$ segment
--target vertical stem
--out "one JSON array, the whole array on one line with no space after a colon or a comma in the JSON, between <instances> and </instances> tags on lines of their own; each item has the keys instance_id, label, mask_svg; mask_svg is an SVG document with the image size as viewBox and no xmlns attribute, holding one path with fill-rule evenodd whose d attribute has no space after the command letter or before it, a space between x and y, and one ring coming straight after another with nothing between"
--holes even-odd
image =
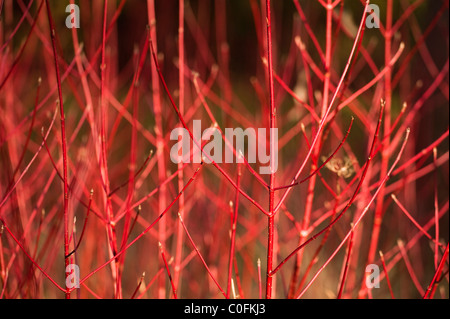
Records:
<instances>
[{"instance_id":1,"label":"vertical stem","mask_svg":"<svg viewBox=\"0 0 450 319\"><path fill-rule=\"evenodd\" d=\"M233 264L235 249L235 242L236 234L237 220L239 201L239 191L241 175L241 167L238 163L238 165L237 188L235 197L234 210L234 211L231 228L231 239L229 259L228 274L227 288L226 295L228 299L230 296L230 290L232 278L232 272Z\"/></svg>"},{"instance_id":2,"label":"vertical stem","mask_svg":"<svg viewBox=\"0 0 450 319\"><path fill-rule=\"evenodd\" d=\"M383 206L385 190L383 186L380 191L380 195L377 200L375 210L374 222L371 239L368 257L366 265L373 263L376 253L382 219ZM384 131L386 135L391 129L392 82L392 69L390 67L385 74L384 79L385 84L384 91L385 108ZM391 60L392 40L393 0L387 0L387 15L386 20L385 43L385 65L388 66ZM388 170L389 160L389 154L387 153L387 149L383 149L381 153L382 158L381 163L380 176L384 176ZM387 135L382 145L390 145L390 139Z\"/></svg>"},{"instance_id":3,"label":"vertical stem","mask_svg":"<svg viewBox=\"0 0 450 319\"><path fill-rule=\"evenodd\" d=\"M101 165L103 173L103 180L106 194L109 194L109 186L107 170L107 161L106 138L106 125L107 127L106 118L106 105L104 96L105 92L106 59L105 55L106 47L106 30L107 8L107 4L108 0L104 0L104 5L103 20L102 39L101 62L100 68L101 74L101 95L100 99L101 115L101 148L102 154L101 161Z\"/></svg>"},{"instance_id":4,"label":"vertical stem","mask_svg":"<svg viewBox=\"0 0 450 319\"><path fill-rule=\"evenodd\" d=\"M184 0L179 0L179 26L178 31L179 69L179 106L180 114L183 115L184 111L185 84L184 79L184 66L185 62L184 39ZM181 263L183 247L183 230L178 223L177 232L174 272L174 276L173 280L175 288L179 290L180 263ZM178 163L178 187L179 191L184 187L183 178L183 163ZM184 218L184 194L181 194L179 201L179 212L182 218Z\"/></svg>"},{"instance_id":5,"label":"vertical stem","mask_svg":"<svg viewBox=\"0 0 450 319\"><path fill-rule=\"evenodd\" d=\"M331 0L328 0L327 12L326 31L326 45L325 60L324 85L322 101L322 108L321 112L322 118L327 110L329 97L330 79L330 71L332 56L332 23L333 9L332 5Z\"/></svg>"},{"instance_id":6,"label":"vertical stem","mask_svg":"<svg viewBox=\"0 0 450 319\"><path fill-rule=\"evenodd\" d=\"M268 247L267 262L266 299L272 299L272 292L273 278L271 274L273 265L274 245L274 217L274 199L275 175L273 171L273 167L270 167L271 172L269 186L269 205L268 228ZM267 33L267 55L269 78L270 115L269 123L271 132L275 127L275 107L274 94L273 71L272 45L271 30L271 7L270 9L271 2L270 0L266 0L266 11ZM272 166L274 162L274 152L279 150L274 150L270 144L271 162Z\"/></svg>"},{"instance_id":7,"label":"vertical stem","mask_svg":"<svg viewBox=\"0 0 450 319\"><path fill-rule=\"evenodd\" d=\"M61 122L61 127L63 162L63 172L64 194L63 202L64 225L64 247L65 265L65 269L69 264L69 259L66 257L69 253L68 226L68 177L67 148L65 126L65 119L63 101L61 84L61 80L59 68L58 57L56 46L56 36L55 29L48 0L46 0L46 4L51 37L52 43L57 81L59 102ZM70 299L70 292L66 289L66 293L65 295L66 299Z\"/></svg>"},{"instance_id":8,"label":"vertical stem","mask_svg":"<svg viewBox=\"0 0 450 319\"><path fill-rule=\"evenodd\" d=\"M271 274L272 269L273 265L273 254L274 226L274 216L272 215L268 217L268 248L267 265L267 269L266 292L266 299L271 299L272 297L272 290L273 278ZM273 212L273 193L270 193L269 202L270 200L269 206L272 210Z\"/></svg>"},{"instance_id":9,"label":"vertical stem","mask_svg":"<svg viewBox=\"0 0 450 319\"><path fill-rule=\"evenodd\" d=\"M215 8L216 32L217 51L219 70L220 68L219 77L219 81L222 93L224 97L224 101L221 101L221 106L225 103L232 104L232 90L230 81L229 64L229 46L227 40L227 28L226 24L227 14L227 0L219 0L214 3Z\"/></svg>"},{"instance_id":10,"label":"vertical stem","mask_svg":"<svg viewBox=\"0 0 450 319\"><path fill-rule=\"evenodd\" d=\"M332 39L333 35L332 28L332 24L333 10L332 1L328 0L326 9L327 13L326 20L326 40L324 82L322 98L321 118L326 113L329 101L330 87L330 70L332 58ZM299 239L299 246L306 238L306 234L310 224L310 219L314 197L314 191L316 184L317 175L313 175L309 181L304 215L302 225L302 232ZM300 250L296 256L296 260L294 265L294 269L289 291L289 297L292 298L296 290L296 284L299 273L303 255L303 250ZM313 159L319 157L320 147L320 143L314 146ZM311 169L311 174L317 169L317 165L313 162ZM322 140L322 132L318 132L318 141Z\"/></svg>"},{"instance_id":11,"label":"vertical stem","mask_svg":"<svg viewBox=\"0 0 450 319\"><path fill-rule=\"evenodd\" d=\"M101 164L100 166L104 190L105 207L107 216L107 224L106 226L110 244L111 253L116 256L117 250L115 232L115 227L113 221L114 219L111 200L109 196L110 190L110 186L108 169L106 137L107 123L107 107L105 95L106 91L106 35L108 4L108 0L104 0L102 32L101 58L100 71L101 71L100 86L100 105L101 113L100 111L101 126L100 130L101 140ZM118 271L118 261L114 260L111 264L113 276L115 280L115 298L121 298L120 277Z\"/></svg>"},{"instance_id":12,"label":"vertical stem","mask_svg":"<svg viewBox=\"0 0 450 319\"><path fill-rule=\"evenodd\" d=\"M159 211L165 210L166 205L166 187L163 183L166 178L166 168L164 160L164 141L162 119L162 113L160 92L159 77L155 66L152 69L152 80L153 106L155 115L156 129L157 149L158 173L158 178L161 185L159 196ZM148 16L150 28L150 36L154 50L157 52L157 42L156 21L154 0L147 0L148 8ZM158 239L164 247L165 244L166 232L166 223L165 219L158 222ZM166 294L165 287L166 278L160 275L159 282L159 286L158 299L164 299Z\"/></svg>"},{"instance_id":13,"label":"vertical stem","mask_svg":"<svg viewBox=\"0 0 450 319\"><path fill-rule=\"evenodd\" d=\"M436 270L438 266L439 244L439 214L438 193L438 176L437 155L437 147L433 148L433 162L435 166L435 177L434 194L434 198L435 220L435 247L434 256L435 268Z\"/></svg>"},{"instance_id":14,"label":"vertical stem","mask_svg":"<svg viewBox=\"0 0 450 319\"><path fill-rule=\"evenodd\" d=\"M258 277L259 299L262 299L262 292L261 275L261 262L260 258L258 258L257 263Z\"/></svg>"},{"instance_id":15,"label":"vertical stem","mask_svg":"<svg viewBox=\"0 0 450 319\"><path fill-rule=\"evenodd\" d=\"M185 61L184 38L184 0L179 0L179 19L178 40L179 62L179 106L180 114L183 115L184 113L184 108L185 102L184 104L185 92L185 80L184 82L185 74L184 76L185 70ZM181 181L181 187L183 187L182 179ZM184 202L184 195L183 200ZM180 182L179 185L180 187Z\"/></svg>"}]
</instances>

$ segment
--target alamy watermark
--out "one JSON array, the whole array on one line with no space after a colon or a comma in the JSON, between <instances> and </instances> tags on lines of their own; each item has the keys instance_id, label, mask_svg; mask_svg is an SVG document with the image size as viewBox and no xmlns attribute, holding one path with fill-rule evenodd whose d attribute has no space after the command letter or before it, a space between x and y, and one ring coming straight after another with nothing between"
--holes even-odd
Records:
<instances>
[{"instance_id":1,"label":"alamy watermark","mask_svg":"<svg viewBox=\"0 0 450 319\"><path fill-rule=\"evenodd\" d=\"M192 140L189 131L184 128L177 128L173 129L170 135L170 139L178 142L173 145L170 152L170 157L173 163L201 163L202 161L206 163L245 163L244 155L247 163L257 163L257 159L261 166L259 169L260 174L271 174L276 172L278 168L278 128L271 128L269 131L269 154L267 154L267 129L258 127L257 131L253 128L248 128L244 130L241 128L225 128L225 133L224 142L221 131L215 126L205 129L202 134L201 120L194 120L192 133L194 142ZM247 144L247 152L245 152L245 144ZM202 151L199 146L203 144ZM203 141L209 141L205 145Z\"/></svg>"},{"instance_id":2,"label":"alamy watermark","mask_svg":"<svg viewBox=\"0 0 450 319\"><path fill-rule=\"evenodd\" d=\"M380 270L378 265L374 264L370 264L368 265L367 265L365 270L366 272L366 279L365 283L367 288L370 289L376 288L380 288Z\"/></svg>"},{"instance_id":3,"label":"alamy watermark","mask_svg":"<svg viewBox=\"0 0 450 319\"><path fill-rule=\"evenodd\" d=\"M74 4L70 4L66 6L66 8L65 12L70 13L66 18L65 25L66 23L66 27L70 29L75 28L80 28L80 10L78 5Z\"/></svg>"},{"instance_id":4,"label":"alamy watermark","mask_svg":"<svg viewBox=\"0 0 450 319\"><path fill-rule=\"evenodd\" d=\"M366 23L366 27L370 29L375 28L380 28L380 9L378 5L373 4L369 4L365 12L369 14L367 15L365 23Z\"/></svg>"},{"instance_id":5,"label":"alamy watermark","mask_svg":"<svg viewBox=\"0 0 450 319\"><path fill-rule=\"evenodd\" d=\"M70 4L66 6L65 12L70 13L67 17L65 23L67 28L80 28L80 9L78 5L74 4ZM366 27L370 29L375 28L380 28L380 9L378 5L374 4L369 4L365 12L369 14L366 18Z\"/></svg>"},{"instance_id":6,"label":"alamy watermark","mask_svg":"<svg viewBox=\"0 0 450 319\"><path fill-rule=\"evenodd\" d=\"M66 288L70 289L75 288L80 288L80 270L78 265L74 264L68 264L65 270L67 275L66 278Z\"/></svg>"}]
</instances>

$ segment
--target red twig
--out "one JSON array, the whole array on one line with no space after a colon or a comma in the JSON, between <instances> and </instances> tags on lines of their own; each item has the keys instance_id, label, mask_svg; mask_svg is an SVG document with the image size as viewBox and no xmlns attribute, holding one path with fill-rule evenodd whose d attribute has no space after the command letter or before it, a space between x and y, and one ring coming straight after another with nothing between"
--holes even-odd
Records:
<instances>
[{"instance_id":1,"label":"red twig","mask_svg":"<svg viewBox=\"0 0 450 319\"><path fill-rule=\"evenodd\" d=\"M64 188L63 201L64 205L63 209L64 219L64 254L66 257L69 253L68 228L68 213L69 215L68 207L69 203L68 201L69 197L68 178L68 164L67 145L66 141L65 118L63 101L60 72L59 69L58 56L56 46L56 32L51 13L50 5L48 0L46 0L46 4L47 10L48 20L50 28L50 34L52 42L53 53L54 57L55 69L57 79L59 100L58 101L60 109L61 125L62 155L63 153L63 176ZM65 258L65 265L66 267L70 264L68 258ZM70 292L66 291L66 299L70 299Z\"/></svg>"},{"instance_id":2,"label":"red twig","mask_svg":"<svg viewBox=\"0 0 450 319\"><path fill-rule=\"evenodd\" d=\"M424 290L421 285L419 281L412 265L404 248L404 244L402 240L398 240L397 244L408 271L414 284L420 295L424 295Z\"/></svg>"},{"instance_id":3,"label":"red twig","mask_svg":"<svg viewBox=\"0 0 450 319\"><path fill-rule=\"evenodd\" d=\"M435 243L434 256L435 268L436 270L438 266L439 248L439 235L440 231L439 220L439 213L438 192L438 180L439 174L438 176L437 155L437 148L433 148L433 163L435 166L435 173L434 194L434 198L435 232Z\"/></svg>"},{"instance_id":4,"label":"red twig","mask_svg":"<svg viewBox=\"0 0 450 319\"><path fill-rule=\"evenodd\" d=\"M447 258L449 253L449 244L447 244L447 246L442 257L434 276L423 297L423 299L432 298L433 292L436 288L436 284L441 280L439 278L442 272Z\"/></svg>"},{"instance_id":5,"label":"red twig","mask_svg":"<svg viewBox=\"0 0 450 319\"><path fill-rule=\"evenodd\" d=\"M390 294L392 299L395 299L392 288L390 280L388 274L388 269L387 271L386 266L384 256L382 252L381 251L379 252L381 261L382 262L383 270L385 274L386 281L389 289Z\"/></svg>"},{"instance_id":6,"label":"red twig","mask_svg":"<svg viewBox=\"0 0 450 319\"><path fill-rule=\"evenodd\" d=\"M228 269L228 277L226 295L228 300L230 298L230 294L232 275L232 270L234 262L235 246L236 232L238 212L239 202L239 192L237 189L234 204L234 211L232 219L231 230L231 238L229 258ZM240 188L241 172L241 167L238 163L238 171L237 182L236 182L238 189Z\"/></svg>"},{"instance_id":7,"label":"red twig","mask_svg":"<svg viewBox=\"0 0 450 319\"><path fill-rule=\"evenodd\" d=\"M137 286L130 299L135 299L135 297L138 291L139 291L142 284L144 280L145 276L145 271L140 278L140 279Z\"/></svg>"},{"instance_id":8,"label":"red twig","mask_svg":"<svg viewBox=\"0 0 450 319\"><path fill-rule=\"evenodd\" d=\"M91 210L92 198L93 194L93 190L91 190L88 206L86 215L83 226L81 234L79 240L78 238L78 242L75 247L65 258L69 258L70 256L76 252L80 245L84 235L88 219Z\"/></svg>"},{"instance_id":9,"label":"red twig","mask_svg":"<svg viewBox=\"0 0 450 319\"><path fill-rule=\"evenodd\" d=\"M165 255L164 250L161 243L157 243L159 244L160 251L165 267L171 284L174 297L174 299L177 299L177 294L175 286L173 281L172 278L168 263L167 262Z\"/></svg>"},{"instance_id":10,"label":"red twig","mask_svg":"<svg viewBox=\"0 0 450 319\"><path fill-rule=\"evenodd\" d=\"M185 40L184 22L185 0L179 0L178 29L178 49L179 57L178 62L179 72L178 76L179 86L179 103L180 113L184 115L185 103ZM180 266L183 250L183 232L180 226L177 230L177 237L175 253L174 280L175 287L178 287L180 274ZM184 175L182 167L182 163L178 163L178 189L182 189ZM185 216L185 202L184 195L180 196L179 208L179 212L183 219Z\"/></svg>"},{"instance_id":11,"label":"red twig","mask_svg":"<svg viewBox=\"0 0 450 319\"><path fill-rule=\"evenodd\" d=\"M275 175L273 167L270 167L271 175L270 173L269 190L268 232L267 255L267 265L266 288L266 299L272 299L273 278L271 274L272 271L275 247L274 239L275 227L275 212L274 208L275 190ZM276 110L275 106L274 85L273 80L274 76L273 65L271 17L271 0L266 0L267 38L267 53L269 85L270 115L269 125L271 130L275 129L275 120ZM270 162L273 166L275 162L275 151L270 144L270 153L271 158Z\"/></svg>"},{"instance_id":12,"label":"red twig","mask_svg":"<svg viewBox=\"0 0 450 319\"><path fill-rule=\"evenodd\" d=\"M354 233L352 230L351 235L349 241L346 260L344 266L344 270L342 276L340 287L338 294L337 299L341 299L342 298L343 290L344 292L345 283L346 277L347 279L348 270L350 263L351 254L353 246L353 241ZM353 230L353 225L352 228Z\"/></svg>"},{"instance_id":13,"label":"red twig","mask_svg":"<svg viewBox=\"0 0 450 319\"><path fill-rule=\"evenodd\" d=\"M226 292L222 289L220 285L212 273L206 262L192 238L183 220L180 215L179 213L178 216L181 224L185 231L188 239L196 252L202 263L205 267L209 275L213 281L225 298L227 298L227 296Z\"/></svg>"}]
</instances>

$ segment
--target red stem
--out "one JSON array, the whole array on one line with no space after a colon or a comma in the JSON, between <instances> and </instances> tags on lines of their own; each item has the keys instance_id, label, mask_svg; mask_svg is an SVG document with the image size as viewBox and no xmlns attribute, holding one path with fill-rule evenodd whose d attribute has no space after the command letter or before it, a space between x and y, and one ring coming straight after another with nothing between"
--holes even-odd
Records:
<instances>
[{"instance_id":1,"label":"red stem","mask_svg":"<svg viewBox=\"0 0 450 319\"><path fill-rule=\"evenodd\" d=\"M46 0L46 4L49 24L50 28L50 33L52 44L55 66L58 87L59 105L60 109L61 125L62 152L63 156L63 172L64 192L63 196L64 208L64 256L67 256L69 254L68 227L68 201L69 197L68 190L68 171L67 148L65 126L65 120L63 100L62 93L61 80L59 68L58 57L56 46L56 33L51 12L50 6L48 0ZM67 288L65 295L66 299L70 299L70 293ZM65 258L65 267L69 266L69 262L68 258Z\"/></svg>"},{"instance_id":2,"label":"red stem","mask_svg":"<svg viewBox=\"0 0 450 319\"><path fill-rule=\"evenodd\" d=\"M391 283L389 279L388 273L388 269L387 271L386 266L384 256L382 252L380 250L380 258L382 263L384 274L385 272L385 276L391 296L392 299L395 299L392 289Z\"/></svg>"},{"instance_id":3,"label":"red stem","mask_svg":"<svg viewBox=\"0 0 450 319\"><path fill-rule=\"evenodd\" d=\"M440 280L439 278L442 272L447 258L449 253L449 244L447 244L447 246L442 257L437 270L436 271L434 276L423 297L423 299L426 299L427 297L431 299L432 296L434 291L435 290L437 285L436 285Z\"/></svg>"},{"instance_id":4,"label":"red stem","mask_svg":"<svg viewBox=\"0 0 450 319\"><path fill-rule=\"evenodd\" d=\"M89 215L91 210L92 198L93 194L93 190L91 190L87 211L83 226L81 234L79 240L78 238L78 242L72 252L71 252L65 257L67 258L69 257L76 252L80 245L82 241L85 231Z\"/></svg>"},{"instance_id":5,"label":"red stem","mask_svg":"<svg viewBox=\"0 0 450 319\"><path fill-rule=\"evenodd\" d=\"M226 294L228 300L230 298L230 294L232 275L233 262L234 258L235 250L235 243L236 233L237 221L239 201L239 192L237 189L236 192L234 206L234 213L232 218L231 233L231 238L228 269L228 274L227 289ZM241 167L238 163L238 168L237 185L238 189L240 188L241 172Z\"/></svg>"},{"instance_id":6,"label":"red stem","mask_svg":"<svg viewBox=\"0 0 450 319\"><path fill-rule=\"evenodd\" d=\"M412 266L407 254L406 250L404 248L404 243L400 240L398 240L397 244L399 248L401 254L404 261L409 274L414 284L420 295L424 295L425 292L424 292L423 288L420 283L414 270L413 266Z\"/></svg>"},{"instance_id":7,"label":"red stem","mask_svg":"<svg viewBox=\"0 0 450 319\"><path fill-rule=\"evenodd\" d=\"M145 277L145 273L143 273L139 281L137 286L130 299L134 299L142 284Z\"/></svg>"},{"instance_id":8,"label":"red stem","mask_svg":"<svg viewBox=\"0 0 450 319\"><path fill-rule=\"evenodd\" d=\"M275 186L275 174L271 166L271 171L269 185L269 207L268 224L267 257L266 295L266 299L272 299L273 278L271 274L273 265L275 242L274 244L275 222L274 198ZM274 76L273 65L271 20L271 0L266 0L267 38L267 53L269 85L270 113L270 117L269 122L270 130L275 129L275 115L276 111L275 107L274 86L273 80ZM270 162L273 166L275 162L275 156L274 152L279 150L273 150L271 144L270 148L271 158Z\"/></svg>"},{"instance_id":9,"label":"red stem","mask_svg":"<svg viewBox=\"0 0 450 319\"><path fill-rule=\"evenodd\" d=\"M435 165L434 198L434 202L435 224L435 247L434 256L435 268L436 270L438 266L439 246L439 213L438 192L438 182L439 174L438 176L437 154L437 148L433 148L433 164Z\"/></svg>"},{"instance_id":10,"label":"red stem","mask_svg":"<svg viewBox=\"0 0 450 319\"><path fill-rule=\"evenodd\" d=\"M339 291L337 298L337 299L341 299L345 284L345 280L346 280L350 263L351 254L353 246L353 241L354 233L352 230L351 234L348 247L347 256L346 258L344 271L343 273Z\"/></svg>"},{"instance_id":11,"label":"red stem","mask_svg":"<svg viewBox=\"0 0 450 319\"><path fill-rule=\"evenodd\" d=\"M167 262L165 255L164 250L161 243L159 243L160 252L166 269L169 279L169 280L171 284L174 297L174 299L177 299L177 294L175 286L173 281L172 278L168 263Z\"/></svg>"},{"instance_id":12,"label":"red stem","mask_svg":"<svg viewBox=\"0 0 450 319\"><path fill-rule=\"evenodd\" d=\"M184 115L185 95L185 69L184 28L184 12L185 0L179 0L178 29L178 49L179 57L178 62L179 72L178 76L179 86L179 103L180 113ZM175 255L174 277L173 281L176 289L179 285L180 279L180 266L183 250L183 231L181 227L177 228ZM182 163L178 163L178 189L181 190L183 186L183 181L184 175ZM183 219L185 216L185 202L184 195L181 195L179 203L179 213Z\"/></svg>"}]
</instances>

